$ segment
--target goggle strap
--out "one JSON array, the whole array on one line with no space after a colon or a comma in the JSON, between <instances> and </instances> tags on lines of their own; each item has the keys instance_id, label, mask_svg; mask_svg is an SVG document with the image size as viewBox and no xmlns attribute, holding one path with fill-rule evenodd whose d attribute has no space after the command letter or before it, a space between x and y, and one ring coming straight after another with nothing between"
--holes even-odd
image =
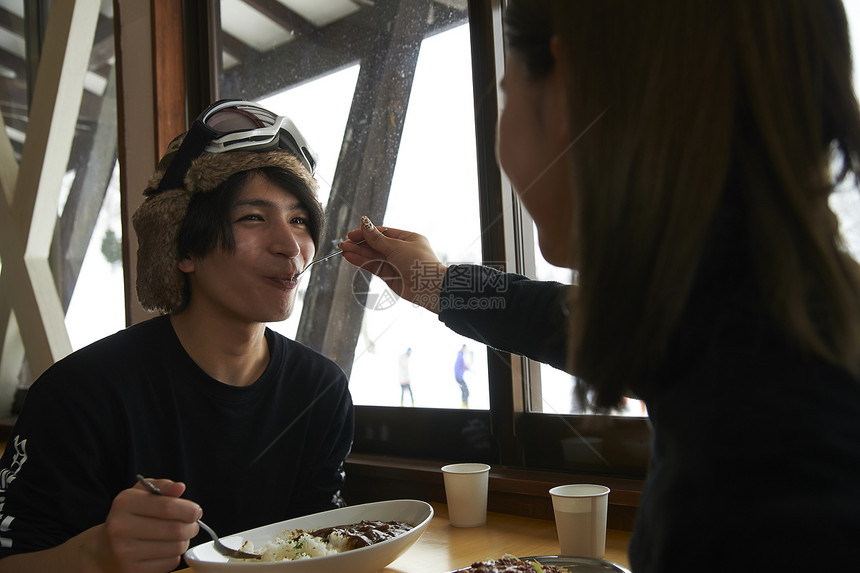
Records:
<instances>
[{"instance_id":1,"label":"goggle strap","mask_svg":"<svg viewBox=\"0 0 860 573\"><path fill-rule=\"evenodd\" d=\"M200 120L196 119L175 154L159 184L156 194L168 190L183 187L183 179L194 159L200 156L203 151L212 139L214 132Z\"/></svg>"}]
</instances>

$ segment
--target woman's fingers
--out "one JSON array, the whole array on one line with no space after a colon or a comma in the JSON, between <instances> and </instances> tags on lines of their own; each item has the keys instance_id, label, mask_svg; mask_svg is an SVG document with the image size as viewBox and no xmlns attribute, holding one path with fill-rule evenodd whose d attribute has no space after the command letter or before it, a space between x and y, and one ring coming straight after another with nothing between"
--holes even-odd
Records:
<instances>
[{"instance_id":1,"label":"woman's fingers","mask_svg":"<svg viewBox=\"0 0 860 573\"><path fill-rule=\"evenodd\" d=\"M367 217L362 217L361 228L348 232L347 239L340 246L347 261L356 266L374 274L384 280L391 289L401 297L420 305L434 312L438 312L438 301L440 293L441 279L448 269L437 257L426 237L417 233L389 227L383 228L375 227Z\"/></svg>"}]
</instances>

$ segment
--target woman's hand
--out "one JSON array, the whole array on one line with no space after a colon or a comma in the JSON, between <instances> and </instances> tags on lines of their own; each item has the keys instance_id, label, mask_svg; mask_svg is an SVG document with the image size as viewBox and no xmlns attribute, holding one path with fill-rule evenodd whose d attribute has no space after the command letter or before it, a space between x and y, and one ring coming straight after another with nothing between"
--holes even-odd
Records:
<instances>
[{"instance_id":1,"label":"woman's hand","mask_svg":"<svg viewBox=\"0 0 860 573\"><path fill-rule=\"evenodd\" d=\"M383 233L366 217L362 217L362 228L348 232L346 241L340 244L345 259L352 264L381 278L389 288L403 298L438 314L440 291L447 267L440 262L427 239L420 234L392 228L385 228Z\"/></svg>"}]
</instances>

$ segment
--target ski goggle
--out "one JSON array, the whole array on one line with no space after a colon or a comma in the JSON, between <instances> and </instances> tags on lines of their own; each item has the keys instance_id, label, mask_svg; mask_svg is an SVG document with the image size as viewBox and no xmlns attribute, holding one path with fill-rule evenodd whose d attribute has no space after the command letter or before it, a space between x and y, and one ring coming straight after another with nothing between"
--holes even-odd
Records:
<instances>
[{"instance_id":1,"label":"ski goggle","mask_svg":"<svg viewBox=\"0 0 860 573\"><path fill-rule=\"evenodd\" d=\"M168 148L168 154L173 152L174 156L163 177L156 192L181 187L186 173L192 162L204 152L217 153L236 151L251 151L260 152L281 149L288 151L301 161L312 176L315 171L317 156L293 122L287 116L278 116L254 103L240 100L222 100L213 104L199 115L185 135L174 140Z\"/></svg>"}]
</instances>

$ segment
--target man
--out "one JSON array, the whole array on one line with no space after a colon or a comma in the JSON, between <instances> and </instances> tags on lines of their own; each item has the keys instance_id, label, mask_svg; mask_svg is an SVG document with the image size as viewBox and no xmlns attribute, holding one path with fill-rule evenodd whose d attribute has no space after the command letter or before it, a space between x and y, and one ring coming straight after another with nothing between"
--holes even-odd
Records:
<instances>
[{"instance_id":1,"label":"man","mask_svg":"<svg viewBox=\"0 0 860 573\"><path fill-rule=\"evenodd\" d=\"M227 101L214 104L197 119L188 133L172 144L145 192L146 199L133 218L140 241L137 293L144 307L166 313L110 336L59 361L34 383L0 464L0 571L169 571L177 567L188 544L206 541L205 534L196 538L200 518L222 535L342 505L343 463L353 438L353 408L345 375L331 360L266 328L266 323L289 318L296 300L297 274L312 260L322 232L323 216L313 177L315 157L292 122L248 102ZM166 496L155 496L134 483L138 473L150 478Z\"/></svg>"}]
</instances>

